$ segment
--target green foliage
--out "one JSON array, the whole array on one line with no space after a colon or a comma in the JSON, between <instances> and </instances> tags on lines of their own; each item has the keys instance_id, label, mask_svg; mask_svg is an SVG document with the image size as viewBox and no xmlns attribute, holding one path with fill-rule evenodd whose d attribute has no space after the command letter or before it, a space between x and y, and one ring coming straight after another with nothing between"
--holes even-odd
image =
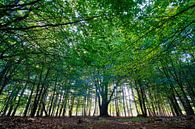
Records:
<instances>
[{"instance_id":1,"label":"green foliage","mask_svg":"<svg viewBox=\"0 0 195 129\"><path fill-rule=\"evenodd\" d=\"M182 93L181 98L185 96L185 92L191 98L194 96L194 65L194 28L195 4L193 0L164 0L166 1L158 0L99 0L92 0L88 1L84 0L70 0L66 1L60 0L39 0L31 1L24 0L18 1L6 0L0 0L0 85L1 105L6 103L6 96L12 100L15 96L20 97L19 95L24 87L25 89L25 94L28 90L33 92L32 99L36 99L36 95L42 95L39 101L43 100L49 96L58 94L62 96L67 92L74 96L93 96L94 90L96 89L94 80L99 79L104 90L109 90L107 95L112 93L110 86L114 82L120 80L125 79L131 82L140 80L140 87L145 89L145 95L150 93L155 96L161 96L162 103L169 99L171 94ZM26 106L25 100L29 100L30 92L26 95L22 95L22 99L19 103L19 110L22 111L22 107ZM170 91L172 84L176 91ZM50 105L49 98L45 105ZM35 85L34 91L30 88ZM42 89L45 93L39 92ZM15 90L12 96L11 91ZM132 88L136 88L136 83ZM195 103L191 100L190 104ZM27 82L27 87L24 86Z\"/></svg>"}]
</instances>

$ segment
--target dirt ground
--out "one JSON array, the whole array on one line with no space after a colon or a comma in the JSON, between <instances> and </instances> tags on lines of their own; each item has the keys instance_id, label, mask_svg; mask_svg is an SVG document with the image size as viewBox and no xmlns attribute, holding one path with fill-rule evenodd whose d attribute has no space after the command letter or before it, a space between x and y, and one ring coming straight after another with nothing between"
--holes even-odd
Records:
<instances>
[{"instance_id":1,"label":"dirt ground","mask_svg":"<svg viewBox=\"0 0 195 129\"><path fill-rule=\"evenodd\" d=\"M121 117L109 117L105 118L99 117L32 117L0 117L0 129L195 129L195 116L188 116L186 117L150 117L146 118L138 117L127 117L129 118Z\"/></svg>"}]
</instances>

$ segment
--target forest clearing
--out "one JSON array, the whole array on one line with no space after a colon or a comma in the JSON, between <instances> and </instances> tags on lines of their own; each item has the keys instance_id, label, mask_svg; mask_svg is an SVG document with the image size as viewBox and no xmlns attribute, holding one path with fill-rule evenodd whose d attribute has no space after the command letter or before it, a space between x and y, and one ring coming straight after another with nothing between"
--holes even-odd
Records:
<instances>
[{"instance_id":1,"label":"forest clearing","mask_svg":"<svg viewBox=\"0 0 195 129\"><path fill-rule=\"evenodd\" d=\"M115 129L195 129L195 12L195 0L0 0L0 129Z\"/></svg>"}]
</instances>

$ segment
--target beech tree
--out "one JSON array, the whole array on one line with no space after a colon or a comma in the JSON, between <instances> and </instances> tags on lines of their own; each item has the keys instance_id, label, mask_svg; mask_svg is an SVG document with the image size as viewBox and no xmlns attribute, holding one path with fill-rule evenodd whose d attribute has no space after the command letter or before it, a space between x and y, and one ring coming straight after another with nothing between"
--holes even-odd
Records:
<instances>
[{"instance_id":1,"label":"beech tree","mask_svg":"<svg viewBox=\"0 0 195 129\"><path fill-rule=\"evenodd\" d=\"M167 0L163 1L155 0L93 0L89 1L81 0L19 0L2 0L0 3L0 115L5 116L70 116L79 115L121 116L133 116L138 115L145 116L167 116L194 115L195 109L195 89L194 42L194 18L195 4L193 0L184 1L178 0Z\"/></svg>"}]
</instances>

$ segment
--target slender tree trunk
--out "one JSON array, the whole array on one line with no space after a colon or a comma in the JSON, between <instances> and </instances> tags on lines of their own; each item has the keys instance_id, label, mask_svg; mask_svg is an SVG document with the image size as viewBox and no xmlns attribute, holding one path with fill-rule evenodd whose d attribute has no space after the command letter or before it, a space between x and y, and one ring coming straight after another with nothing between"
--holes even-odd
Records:
<instances>
[{"instance_id":1,"label":"slender tree trunk","mask_svg":"<svg viewBox=\"0 0 195 129\"><path fill-rule=\"evenodd\" d=\"M78 116L78 111L80 104L80 99L78 97L77 101L76 110L76 116Z\"/></svg>"},{"instance_id":2,"label":"slender tree trunk","mask_svg":"<svg viewBox=\"0 0 195 129\"><path fill-rule=\"evenodd\" d=\"M68 99L68 94L69 96L68 90L64 99L63 107L63 111L62 116L65 116L66 114L66 109L67 105L68 101L67 103Z\"/></svg>"},{"instance_id":3,"label":"slender tree trunk","mask_svg":"<svg viewBox=\"0 0 195 129\"><path fill-rule=\"evenodd\" d=\"M115 102L115 106L116 116L119 117L120 115L118 103L118 100L116 98Z\"/></svg>"},{"instance_id":4,"label":"slender tree trunk","mask_svg":"<svg viewBox=\"0 0 195 129\"><path fill-rule=\"evenodd\" d=\"M174 111L178 117L179 116L182 115L182 112L180 108L178 103L177 102L176 98L175 97L173 93L172 96L169 97L172 107L174 110Z\"/></svg>"},{"instance_id":5,"label":"slender tree trunk","mask_svg":"<svg viewBox=\"0 0 195 129\"><path fill-rule=\"evenodd\" d=\"M136 111L139 116L140 113L138 109L138 106L137 102L135 98L135 94L133 88L132 89L132 94L135 105Z\"/></svg>"},{"instance_id":6,"label":"slender tree trunk","mask_svg":"<svg viewBox=\"0 0 195 129\"><path fill-rule=\"evenodd\" d=\"M194 112L190 103L184 89L182 80L181 79L179 74L178 76L178 71L177 73L175 66L174 68L173 62L171 62L172 66L173 72L168 69L167 69L170 74L177 83L180 88L181 89L183 102L182 102L185 109L187 115L194 115Z\"/></svg>"},{"instance_id":7,"label":"slender tree trunk","mask_svg":"<svg viewBox=\"0 0 195 129\"><path fill-rule=\"evenodd\" d=\"M126 111L125 98L124 87L122 87L122 94L123 102L122 100L123 106L123 107L125 118L127 115Z\"/></svg>"},{"instance_id":8,"label":"slender tree trunk","mask_svg":"<svg viewBox=\"0 0 195 129\"><path fill-rule=\"evenodd\" d=\"M69 117L72 117L72 113L74 104L75 97L73 96L72 95L71 99L69 111Z\"/></svg>"},{"instance_id":9,"label":"slender tree trunk","mask_svg":"<svg viewBox=\"0 0 195 129\"><path fill-rule=\"evenodd\" d=\"M34 104L33 102L32 109L30 115L31 117L35 116L35 115L38 105L39 101L38 103L40 97L40 93L39 92L42 79L43 69L43 65L41 71L39 78L39 80L36 90L36 95L34 99Z\"/></svg>"},{"instance_id":10,"label":"slender tree trunk","mask_svg":"<svg viewBox=\"0 0 195 129\"><path fill-rule=\"evenodd\" d=\"M21 99L23 96L24 92L26 89L28 83L26 81L26 83L19 96L19 98L13 111L11 116L15 116L15 114L20 104ZM28 78L29 80L29 77Z\"/></svg>"},{"instance_id":11,"label":"slender tree trunk","mask_svg":"<svg viewBox=\"0 0 195 129\"><path fill-rule=\"evenodd\" d=\"M61 93L59 101L57 105L57 106L56 116L58 116L58 114L59 112L62 99L62 95L63 96Z\"/></svg>"},{"instance_id":12,"label":"slender tree trunk","mask_svg":"<svg viewBox=\"0 0 195 129\"><path fill-rule=\"evenodd\" d=\"M93 116L95 116L97 108L97 95L95 96L95 100L94 109ZM96 92L96 94L97 94L97 93Z\"/></svg>"},{"instance_id":13,"label":"slender tree trunk","mask_svg":"<svg viewBox=\"0 0 195 129\"><path fill-rule=\"evenodd\" d=\"M129 106L130 116L133 116L132 106L130 105L132 105L131 94L133 96L132 92L132 88L128 88L128 94L129 102ZM131 91L131 92L130 93L130 91Z\"/></svg>"},{"instance_id":14,"label":"slender tree trunk","mask_svg":"<svg viewBox=\"0 0 195 129\"><path fill-rule=\"evenodd\" d=\"M8 111L10 104L11 106L16 95L17 93L18 95L19 89L15 86L11 92L5 103L5 105L2 111L0 112L2 112L2 116L6 116L6 114Z\"/></svg>"},{"instance_id":15,"label":"slender tree trunk","mask_svg":"<svg viewBox=\"0 0 195 129\"><path fill-rule=\"evenodd\" d=\"M86 109L87 111L86 106L87 98L88 97L84 96L84 100L83 109L83 115L86 116L87 116L87 112Z\"/></svg>"},{"instance_id":16,"label":"slender tree trunk","mask_svg":"<svg viewBox=\"0 0 195 129\"><path fill-rule=\"evenodd\" d=\"M32 87L31 92L26 105L23 115L26 116L27 116L27 113L29 109L32 98L35 87L35 83L34 83ZM35 81L36 82L37 77L36 75Z\"/></svg>"},{"instance_id":17,"label":"slender tree trunk","mask_svg":"<svg viewBox=\"0 0 195 129\"><path fill-rule=\"evenodd\" d=\"M54 99L56 92L57 81L57 77L56 76L55 85L54 83L54 88L51 98L49 107L48 111L48 115L51 116L52 109L54 101Z\"/></svg>"},{"instance_id":18,"label":"slender tree trunk","mask_svg":"<svg viewBox=\"0 0 195 129\"><path fill-rule=\"evenodd\" d=\"M91 103L92 99L90 98L88 99L89 103L88 114L88 116L91 116L91 114L92 102Z\"/></svg>"},{"instance_id":19,"label":"slender tree trunk","mask_svg":"<svg viewBox=\"0 0 195 129\"><path fill-rule=\"evenodd\" d=\"M142 87L140 83L141 83L140 80L135 80L135 85L136 83L137 87L136 89L138 94L138 98L140 106L142 112L142 116L145 117L147 116L145 102L144 94L145 94Z\"/></svg>"},{"instance_id":20,"label":"slender tree trunk","mask_svg":"<svg viewBox=\"0 0 195 129\"><path fill-rule=\"evenodd\" d=\"M10 102L10 104L9 109L7 115L5 116L11 116L11 114L13 110L14 106L14 102L16 101L16 97L17 98L20 91L20 89L17 89L16 93L15 91L16 95L15 93Z\"/></svg>"},{"instance_id":21,"label":"slender tree trunk","mask_svg":"<svg viewBox=\"0 0 195 129\"><path fill-rule=\"evenodd\" d=\"M58 117L59 116L63 115L62 114L62 112L63 110L66 97L66 95L65 90L63 94L62 103L60 109Z\"/></svg>"},{"instance_id":22,"label":"slender tree trunk","mask_svg":"<svg viewBox=\"0 0 195 129\"><path fill-rule=\"evenodd\" d=\"M55 96L52 108L51 115L51 116L55 116L54 113L55 115L55 111L57 106L59 95L59 91L56 91L57 93Z\"/></svg>"}]
</instances>

